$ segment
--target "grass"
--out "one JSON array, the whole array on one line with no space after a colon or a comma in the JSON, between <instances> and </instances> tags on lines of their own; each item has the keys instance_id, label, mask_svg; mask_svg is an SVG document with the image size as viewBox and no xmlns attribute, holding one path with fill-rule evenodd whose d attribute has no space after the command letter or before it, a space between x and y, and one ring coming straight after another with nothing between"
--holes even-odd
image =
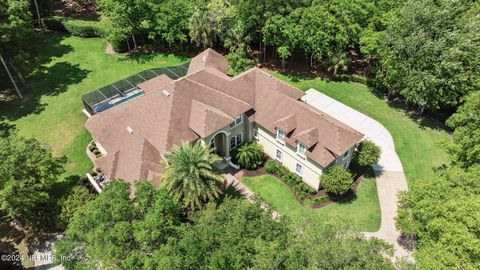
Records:
<instances>
[{"instance_id":1,"label":"grass","mask_svg":"<svg viewBox=\"0 0 480 270\"><path fill-rule=\"evenodd\" d=\"M25 100L19 104L0 105L0 118L3 122L1 126L16 129L19 135L26 137L34 137L50 146L56 155L66 155L70 161L67 167L68 174L83 174L90 170L92 166L85 153L85 148L91 137L83 126L86 118L81 111L83 107L81 96L90 91L148 68L167 66L176 66L189 60L172 54L150 54L146 56L138 55L129 58L125 55L109 55L105 54L106 41L96 38L87 39L63 35L56 33L39 33L39 47L41 54L37 62L31 65L35 67L28 76L28 86Z\"/></svg>"},{"instance_id":2,"label":"grass","mask_svg":"<svg viewBox=\"0 0 480 270\"><path fill-rule=\"evenodd\" d=\"M357 191L356 196L348 200L338 202L335 204L316 209L304 207L298 203L289 189L285 184L275 177L270 175L245 178L240 180L263 200L279 213L293 220L297 220L307 216L323 220L331 220L343 218L349 223L349 226L352 231L376 231L380 228L381 218L380 207L377 194L376 184L374 179L364 178Z\"/></svg>"},{"instance_id":3,"label":"grass","mask_svg":"<svg viewBox=\"0 0 480 270\"><path fill-rule=\"evenodd\" d=\"M449 134L443 124L427 118L415 118L408 115L404 110L396 108L390 105L383 98L383 94L362 84L345 82L330 82L317 78L311 79L294 77L275 73L274 75L286 81L304 91L313 88L371 117L379 122L387 128L391 134L394 140L396 150L402 163L409 185L413 184L419 180L433 177L433 168L448 163L449 157L445 150L441 145L450 140Z\"/></svg>"}]
</instances>

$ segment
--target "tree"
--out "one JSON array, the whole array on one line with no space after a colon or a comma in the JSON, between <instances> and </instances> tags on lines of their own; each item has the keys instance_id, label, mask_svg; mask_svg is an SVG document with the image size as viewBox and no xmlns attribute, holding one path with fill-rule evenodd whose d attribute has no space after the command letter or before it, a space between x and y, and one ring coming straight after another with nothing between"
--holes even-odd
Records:
<instances>
[{"instance_id":1,"label":"tree","mask_svg":"<svg viewBox=\"0 0 480 270\"><path fill-rule=\"evenodd\" d=\"M474 33L480 32L480 17L477 16L480 11L480 7L476 1L458 1L450 0L438 1L432 0L422 1L410 0L405 3L396 14L386 31L381 48L379 52L381 69L377 77L391 93L398 93L417 106L422 113L424 108L434 110L456 107L466 94L479 89L480 85L478 78L480 74L480 41Z\"/></svg>"},{"instance_id":2,"label":"tree","mask_svg":"<svg viewBox=\"0 0 480 270\"><path fill-rule=\"evenodd\" d=\"M261 166L264 160L264 155L261 147L258 143L254 142L246 143L242 144L237 150L236 155L236 160L241 167L252 170L256 169Z\"/></svg>"},{"instance_id":3,"label":"tree","mask_svg":"<svg viewBox=\"0 0 480 270\"><path fill-rule=\"evenodd\" d=\"M367 139L362 141L361 141L359 145L358 144L357 152L355 156L355 161L361 166L368 166L373 165L377 163L380 157L381 153L381 148L374 143L373 141Z\"/></svg>"},{"instance_id":4,"label":"tree","mask_svg":"<svg viewBox=\"0 0 480 270\"><path fill-rule=\"evenodd\" d=\"M48 148L35 139L24 139L14 135L7 137L0 137L0 160L2 160L2 166L0 166L0 209L6 212L9 217L15 220L22 225L31 226L36 226L50 224L52 215L48 214L55 203L52 200L52 186L58 181L61 174L65 171L64 167L67 161L65 157L54 157Z\"/></svg>"},{"instance_id":5,"label":"tree","mask_svg":"<svg viewBox=\"0 0 480 270\"><path fill-rule=\"evenodd\" d=\"M67 226L70 222L76 212L84 210L87 206L90 201L94 199L94 194L91 193L86 187L82 186L75 186L63 197L58 201L58 205L60 209L60 212L57 219L57 226L62 229L66 229Z\"/></svg>"},{"instance_id":6,"label":"tree","mask_svg":"<svg viewBox=\"0 0 480 270\"><path fill-rule=\"evenodd\" d=\"M208 47L212 47L216 37L216 31L212 15L206 6L204 2L203 5L196 6L191 17L189 21L189 35L191 40L196 43L197 46L202 46L204 49Z\"/></svg>"},{"instance_id":7,"label":"tree","mask_svg":"<svg viewBox=\"0 0 480 270\"><path fill-rule=\"evenodd\" d=\"M478 269L480 265L480 233L478 209L480 209L480 166L477 164L466 170L458 167L446 167L439 169L434 177L415 182L408 192L401 194L398 214L396 223L403 235L417 237L417 248L414 254L417 267L421 269Z\"/></svg>"},{"instance_id":8,"label":"tree","mask_svg":"<svg viewBox=\"0 0 480 270\"><path fill-rule=\"evenodd\" d=\"M166 243L168 238L174 235L180 219L180 210L176 203L162 190L155 190L150 182L145 181L136 183L136 199L131 199L130 194L131 190L129 184L120 180L112 180L98 197L87 205L85 209L76 213L69 224L64 236L55 246L55 255L68 257L72 260L60 261L67 268L85 269L94 268L99 265L107 269L146 269L145 261L159 248Z\"/></svg>"},{"instance_id":9,"label":"tree","mask_svg":"<svg viewBox=\"0 0 480 270\"><path fill-rule=\"evenodd\" d=\"M101 9L103 14L109 17L107 31L109 40L116 42L123 40L127 41L128 37L132 37L135 49L137 46L135 35L141 32L142 25L145 21L145 17L146 11L144 2L135 0L97 0L97 3Z\"/></svg>"},{"instance_id":10,"label":"tree","mask_svg":"<svg viewBox=\"0 0 480 270\"><path fill-rule=\"evenodd\" d=\"M228 74L232 76L236 75L242 72L247 70L253 66L253 62L250 58L249 60L247 53L241 49L236 49L225 56L228 62Z\"/></svg>"},{"instance_id":11,"label":"tree","mask_svg":"<svg viewBox=\"0 0 480 270\"><path fill-rule=\"evenodd\" d=\"M166 156L167 167L163 175L165 183L165 187L170 195L183 206L193 209L197 209L204 205L207 201L211 201L219 197L220 192L219 185L223 180L217 173L213 171L213 165L221 160L218 156L213 153L212 150L202 145L200 140L193 144L186 143L181 146L173 146L170 152Z\"/></svg>"},{"instance_id":12,"label":"tree","mask_svg":"<svg viewBox=\"0 0 480 270\"><path fill-rule=\"evenodd\" d=\"M274 255L286 247L286 242L288 238L289 230L284 221L272 219L271 212L263 210L258 202L253 204L245 200L227 200L216 209L211 207L198 214L192 225L182 228L180 236L177 241L169 242L169 245L158 252L154 258L164 258L158 261L154 268L159 269L258 269L255 262L262 257L264 248L270 247ZM276 269L275 264L270 267Z\"/></svg>"},{"instance_id":13,"label":"tree","mask_svg":"<svg viewBox=\"0 0 480 270\"><path fill-rule=\"evenodd\" d=\"M456 113L451 116L447 121L448 126L454 129L453 135L454 141L449 150L455 157L454 162L461 164L464 167L468 167L476 164L480 164L480 91L476 91L467 96L464 104L459 107Z\"/></svg>"},{"instance_id":14,"label":"tree","mask_svg":"<svg viewBox=\"0 0 480 270\"><path fill-rule=\"evenodd\" d=\"M327 192L332 193L338 195L342 195L348 191L351 187L353 183L353 177L351 173L341 166L334 166L323 173L320 177L320 184Z\"/></svg>"},{"instance_id":15,"label":"tree","mask_svg":"<svg viewBox=\"0 0 480 270\"><path fill-rule=\"evenodd\" d=\"M395 269L388 259L383 255L392 255L393 251L391 246L384 242L375 238L365 240L359 235L349 232L348 221L339 217L331 223L308 217L296 221L295 230L284 252L286 253L285 268L293 270L304 269ZM317 243L323 243L321 246Z\"/></svg>"},{"instance_id":16,"label":"tree","mask_svg":"<svg viewBox=\"0 0 480 270\"><path fill-rule=\"evenodd\" d=\"M23 67L27 66L29 62L34 54L31 44L34 44L35 37L35 33L31 25L32 15L29 9L30 5L28 0L8 0L0 2L0 55L2 55L8 65L4 65L8 73L10 68L16 73L18 78L21 82L24 89L26 84Z\"/></svg>"}]
</instances>

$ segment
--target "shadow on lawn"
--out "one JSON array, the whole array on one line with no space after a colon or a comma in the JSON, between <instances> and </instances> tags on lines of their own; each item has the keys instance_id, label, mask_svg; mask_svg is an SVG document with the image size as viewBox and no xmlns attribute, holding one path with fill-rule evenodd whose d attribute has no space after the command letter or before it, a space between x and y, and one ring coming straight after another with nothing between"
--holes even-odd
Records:
<instances>
[{"instance_id":1,"label":"shadow on lawn","mask_svg":"<svg viewBox=\"0 0 480 270\"><path fill-rule=\"evenodd\" d=\"M58 62L50 66L46 66L55 58L57 58L73 51L73 47L61 43L65 36L57 33L38 33L38 42L32 47L37 53L34 61L29 63L30 69L26 71L27 77L27 89L23 90L24 94L23 100L16 100L8 102L0 102L0 117L13 121L30 114L37 114L43 111L48 104L40 102L41 96L52 96L57 95L66 91L68 86L82 81L90 71L82 69L78 65L74 65L68 62ZM0 132L8 128L0 126Z\"/></svg>"}]
</instances>

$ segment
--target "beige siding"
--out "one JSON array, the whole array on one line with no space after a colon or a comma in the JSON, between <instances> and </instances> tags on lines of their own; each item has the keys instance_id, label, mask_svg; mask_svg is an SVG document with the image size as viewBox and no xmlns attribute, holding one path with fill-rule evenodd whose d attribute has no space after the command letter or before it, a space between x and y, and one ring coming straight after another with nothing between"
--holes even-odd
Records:
<instances>
[{"instance_id":1,"label":"beige siding","mask_svg":"<svg viewBox=\"0 0 480 270\"><path fill-rule=\"evenodd\" d=\"M322 173L322 167L319 165L308 159L304 159L296 154L296 149L291 148L287 145L283 145L277 141L274 135L270 133L266 130L262 128L257 126L258 130L257 135L257 140L263 147L265 153L272 159L276 159L276 152L278 148L282 153L282 158L281 163L286 167L293 172L295 172L296 166L299 163L302 167L302 172L301 176L303 181L307 184L316 189L320 188L319 187L319 177Z\"/></svg>"}]
</instances>

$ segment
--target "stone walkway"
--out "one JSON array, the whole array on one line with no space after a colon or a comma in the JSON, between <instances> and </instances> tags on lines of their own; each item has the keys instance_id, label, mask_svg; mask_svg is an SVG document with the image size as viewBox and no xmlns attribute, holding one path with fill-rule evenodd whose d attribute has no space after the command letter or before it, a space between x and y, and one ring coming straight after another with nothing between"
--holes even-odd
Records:
<instances>
[{"instance_id":1,"label":"stone walkway","mask_svg":"<svg viewBox=\"0 0 480 270\"><path fill-rule=\"evenodd\" d=\"M395 225L395 218L398 207L398 192L407 190L407 183L399 157L396 153L393 139L391 135L385 127L375 120L321 93L314 89L309 89L301 100L324 112L364 134L366 138L371 140L381 147L382 153L378 163L373 166L377 176L376 178L377 190L382 214L380 230L376 232L370 232L364 233L365 237L376 237L382 239L394 246L395 252L393 259L404 258L410 261L413 261L410 251L399 244L400 238L400 234Z\"/></svg>"}]
</instances>

